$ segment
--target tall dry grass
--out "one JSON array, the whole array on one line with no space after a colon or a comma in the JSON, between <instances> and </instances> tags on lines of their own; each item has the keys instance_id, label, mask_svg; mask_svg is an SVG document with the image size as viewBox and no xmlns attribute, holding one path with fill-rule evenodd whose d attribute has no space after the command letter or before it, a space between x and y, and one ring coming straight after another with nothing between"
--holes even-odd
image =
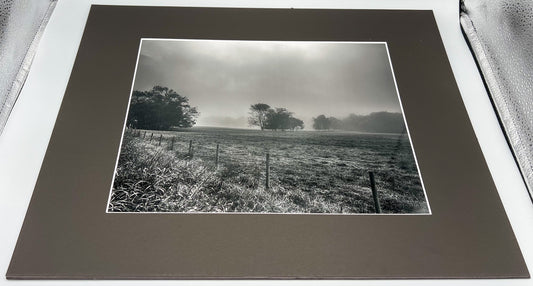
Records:
<instances>
[{"instance_id":1,"label":"tall dry grass","mask_svg":"<svg viewBox=\"0 0 533 286\"><path fill-rule=\"evenodd\" d=\"M271 145L273 157L278 159L273 167L270 189L265 189L264 184L265 177L263 155L261 148L244 147L238 142L228 142L221 153L222 163L215 169L213 157L214 147L195 149L195 156L191 159L186 151L189 138L186 133L181 140L176 141L174 150L169 150L167 143L159 146L157 140L150 141L126 132L124 137L113 187L109 211L122 212L236 212L293 213L373 213L374 209L365 167L357 165L350 166L341 159L351 155L343 145L338 148L325 148L317 142L301 147L288 140L276 139ZM399 162L397 167L378 169L377 173L381 204L384 212L397 213L428 212L417 176L412 174L413 163L407 151L394 154L385 154L390 161ZM212 137L202 141L205 145L214 146ZM257 140L252 135L249 140ZM253 145L255 141L245 142Z\"/></svg>"}]
</instances>

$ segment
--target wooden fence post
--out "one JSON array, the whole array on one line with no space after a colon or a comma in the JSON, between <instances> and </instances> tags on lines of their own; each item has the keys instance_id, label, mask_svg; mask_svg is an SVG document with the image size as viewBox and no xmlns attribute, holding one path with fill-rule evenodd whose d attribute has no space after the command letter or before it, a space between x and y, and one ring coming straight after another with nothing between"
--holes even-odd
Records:
<instances>
[{"instance_id":1,"label":"wooden fence post","mask_svg":"<svg viewBox=\"0 0 533 286\"><path fill-rule=\"evenodd\" d=\"M161 144L162 139L162 135L161 133L159 140L158 146L162 145Z\"/></svg>"},{"instance_id":2,"label":"wooden fence post","mask_svg":"<svg viewBox=\"0 0 533 286\"><path fill-rule=\"evenodd\" d=\"M151 133L150 139L150 143L152 141L153 137L153 133Z\"/></svg>"},{"instance_id":3,"label":"wooden fence post","mask_svg":"<svg viewBox=\"0 0 533 286\"><path fill-rule=\"evenodd\" d=\"M375 183L375 179L374 174L372 171L369 171L369 175L371 188L374 202L375 213L382 213L381 208L377 191Z\"/></svg>"},{"instance_id":4,"label":"wooden fence post","mask_svg":"<svg viewBox=\"0 0 533 286\"><path fill-rule=\"evenodd\" d=\"M219 145L217 142L216 149L215 164L215 168L218 169L219 159Z\"/></svg>"},{"instance_id":5,"label":"wooden fence post","mask_svg":"<svg viewBox=\"0 0 533 286\"><path fill-rule=\"evenodd\" d=\"M189 153L188 153L190 158L192 159L193 157L193 149L192 140L190 140L189 145Z\"/></svg>"},{"instance_id":6,"label":"wooden fence post","mask_svg":"<svg viewBox=\"0 0 533 286\"><path fill-rule=\"evenodd\" d=\"M175 140L175 136L174 135L171 139L171 143L170 150L173 150Z\"/></svg>"},{"instance_id":7,"label":"wooden fence post","mask_svg":"<svg viewBox=\"0 0 533 286\"><path fill-rule=\"evenodd\" d=\"M266 189L270 189L270 155L269 151L267 151L266 156L266 170L265 187Z\"/></svg>"}]
</instances>

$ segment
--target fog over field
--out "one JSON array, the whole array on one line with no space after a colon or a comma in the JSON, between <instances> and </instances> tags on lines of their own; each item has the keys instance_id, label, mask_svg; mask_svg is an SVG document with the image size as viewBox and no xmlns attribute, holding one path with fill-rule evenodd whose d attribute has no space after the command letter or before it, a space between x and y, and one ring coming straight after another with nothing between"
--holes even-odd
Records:
<instances>
[{"instance_id":1,"label":"fog over field","mask_svg":"<svg viewBox=\"0 0 533 286\"><path fill-rule=\"evenodd\" d=\"M266 103L273 107L283 107L292 112L305 123L305 129L311 129L313 118L320 114L328 116L345 117L351 114L364 115L380 111L401 112L386 48L383 43L370 43L364 44L350 43L303 42L231 41L197 41L143 40L134 87L135 90L148 90L157 84L174 89L181 95L188 97L192 106L196 106L200 112L196 125L243 128L249 127L246 119L251 103Z\"/></svg>"}]
</instances>

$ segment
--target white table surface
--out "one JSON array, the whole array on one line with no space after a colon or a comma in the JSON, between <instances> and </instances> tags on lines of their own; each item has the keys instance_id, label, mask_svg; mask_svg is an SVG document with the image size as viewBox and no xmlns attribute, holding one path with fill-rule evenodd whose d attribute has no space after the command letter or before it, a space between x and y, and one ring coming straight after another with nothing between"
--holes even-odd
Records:
<instances>
[{"instance_id":1,"label":"white table surface","mask_svg":"<svg viewBox=\"0 0 533 286\"><path fill-rule=\"evenodd\" d=\"M533 272L533 206L512 155L501 130L472 56L460 30L458 11L459 0L384 0L380 1L358 0L319 1L315 0L240 0L236 1L214 0L59 0L41 41L27 80L3 133L0 137L0 227L0 271L4 277L0 281L0 285L210 285L325 285L517 285L533 285L532 279L485 280L378 280L320 281L104 281L8 281L4 278L32 193L76 55L91 4L184 6L292 8L399 9L416 9L433 10L458 85L476 134L529 269Z\"/></svg>"}]
</instances>

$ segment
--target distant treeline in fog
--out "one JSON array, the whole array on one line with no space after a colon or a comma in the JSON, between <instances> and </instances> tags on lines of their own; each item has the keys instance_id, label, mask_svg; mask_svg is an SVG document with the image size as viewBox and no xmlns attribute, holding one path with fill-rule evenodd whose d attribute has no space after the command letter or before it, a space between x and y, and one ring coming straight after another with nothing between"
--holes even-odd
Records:
<instances>
[{"instance_id":1,"label":"distant treeline in fog","mask_svg":"<svg viewBox=\"0 0 533 286\"><path fill-rule=\"evenodd\" d=\"M402 113L396 113L386 112L374 112L367 115L361 115L351 114L344 118L328 117L324 115L320 115L313 119L313 128L316 130L335 130L354 131L374 133L402 133L406 131Z\"/></svg>"}]
</instances>

